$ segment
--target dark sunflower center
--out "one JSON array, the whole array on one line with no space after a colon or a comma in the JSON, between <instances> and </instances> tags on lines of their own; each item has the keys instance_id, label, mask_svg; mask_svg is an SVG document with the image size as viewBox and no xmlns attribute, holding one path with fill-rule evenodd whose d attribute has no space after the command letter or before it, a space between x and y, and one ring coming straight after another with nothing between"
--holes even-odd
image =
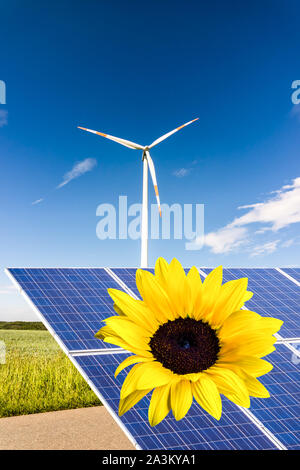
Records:
<instances>
[{"instance_id":1,"label":"dark sunflower center","mask_svg":"<svg viewBox=\"0 0 300 470\"><path fill-rule=\"evenodd\" d=\"M169 321L160 326L151 339L149 344L154 357L165 367L177 374L184 374L200 372L209 368L216 362L220 348L219 341L215 331L207 323L189 318L179 318L173 321Z\"/></svg>"}]
</instances>

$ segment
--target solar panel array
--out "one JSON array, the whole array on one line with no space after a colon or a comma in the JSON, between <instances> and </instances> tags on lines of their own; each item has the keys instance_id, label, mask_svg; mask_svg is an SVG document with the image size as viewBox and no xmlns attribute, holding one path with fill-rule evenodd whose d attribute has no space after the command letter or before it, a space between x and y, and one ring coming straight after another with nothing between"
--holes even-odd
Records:
<instances>
[{"instance_id":1,"label":"solar panel array","mask_svg":"<svg viewBox=\"0 0 300 470\"><path fill-rule=\"evenodd\" d=\"M128 436L141 449L276 449L281 448L300 449L300 370L297 349L298 345L278 344L277 349L268 359L275 365L273 371L260 379L271 392L271 398L267 399L252 398L250 411L242 409L223 397L223 415L219 422L213 419L194 402L186 417L178 422L170 415L154 429L149 426L147 415L149 403L149 396L145 397L122 417L118 418L118 408L120 388L126 374L124 370L115 380L114 373L117 366L128 354L94 338L94 334L102 327L101 321L115 313L112 307L112 302L107 292L108 287L122 289L139 296L135 283L135 268L15 268L7 270L9 275L22 289L24 294L51 332ZM284 319L285 324L280 333L286 338L300 338L299 287L281 273L273 269L224 269L224 281L245 276L249 278L249 287L256 295L247 304L247 308L252 309L263 315L269 315ZM201 272L205 275L211 270L204 268ZM291 277L294 273L287 272Z\"/></svg>"},{"instance_id":2,"label":"solar panel array","mask_svg":"<svg viewBox=\"0 0 300 470\"><path fill-rule=\"evenodd\" d=\"M244 413L228 400L224 400L222 419L218 422L206 413L195 403L185 419L177 422L170 413L166 419L154 428L149 427L148 418L149 397L147 396L121 417L121 421L126 427L138 445L143 449L263 449L276 449L276 447ZM128 356L123 355L87 356L74 357L77 363L94 385L100 392L110 408L117 414L120 394L120 389L126 375L123 370L115 380L114 372L119 363Z\"/></svg>"},{"instance_id":3,"label":"solar panel array","mask_svg":"<svg viewBox=\"0 0 300 470\"><path fill-rule=\"evenodd\" d=\"M264 316L272 316L281 319L284 323L280 331L281 336L287 338L300 338L300 292L298 286L275 269L266 269L260 268L244 269L231 268L233 269L224 269L223 274L224 282L244 277L248 277L248 289L256 294L246 304L247 309L256 311ZM212 270L204 268L200 270L207 274Z\"/></svg>"},{"instance_id":4,"label":"solar panel array","mask_svg":"<svg viewBox=\"0 0 300 470\"><path fill-rule=\"evenodd\" d=\"M299 283L300 283L300 268L281 268L283 272L289 275L290 276Z\"/></svg>"},{"instance_id":5,"label":"solar panel array","mask_svg":"<svg viewBox=\"0 0 300 470\"><path fill-rule=\"evenodd\" d=\"M57 268L29 268L25 269L17 268L9 271L48 324L58 336L68 350L103 349L113 348L113 346L98 340L94 336L101 326L101 321L108 317L115 314L110 297L107 292L108 287L118 288L120 287L103 268L96 269L88 268L77 269Z\"/></svg>"}]
</instances>

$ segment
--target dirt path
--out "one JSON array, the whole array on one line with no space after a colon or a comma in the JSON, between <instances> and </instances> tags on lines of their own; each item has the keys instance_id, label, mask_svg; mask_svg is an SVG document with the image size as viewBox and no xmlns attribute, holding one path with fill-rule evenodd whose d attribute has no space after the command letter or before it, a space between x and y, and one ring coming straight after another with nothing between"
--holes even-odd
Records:
<instances>
[{"instance_id":1,"label":"dirt path","mask_svg":"<svg viewBox=\"0 0 300 470\"><path fill-rule=\"evenodd\" d=\"M51 412L0 419L0 450L11 449L15 450L32 449L38 450L55 449L75 450L106 449L113 450L118 449L122 450L129 449L134 449L134 447L124 434L103 406L81 409Z\"/></svg>"}]
</instances>

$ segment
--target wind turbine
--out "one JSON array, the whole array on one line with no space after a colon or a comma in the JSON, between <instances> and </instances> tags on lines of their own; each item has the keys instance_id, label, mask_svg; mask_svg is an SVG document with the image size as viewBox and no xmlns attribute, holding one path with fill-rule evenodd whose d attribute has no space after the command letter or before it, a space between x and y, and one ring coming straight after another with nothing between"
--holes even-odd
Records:
<instances>
[{"instance_id":1,"label":"wind turbine","mask_svg":"<svg viewBox=\"0 0 300 470\"><path fill-rule=\"evenodd\" d=\"M151 145L143 146L130 141L126 140L93 130L78 126L78 128L101 136L114 141L129 148L133 149L142 150L143 172L143 188L142 211L141 240L141 268L148 268L148 166L150 171L151 176L156 196L159 212L161 217L161 208L154 164L150 154L149 150L164 140L184 127L199 119L197 118L184 124L156 139Z\"/></svg>"}]
</instances>

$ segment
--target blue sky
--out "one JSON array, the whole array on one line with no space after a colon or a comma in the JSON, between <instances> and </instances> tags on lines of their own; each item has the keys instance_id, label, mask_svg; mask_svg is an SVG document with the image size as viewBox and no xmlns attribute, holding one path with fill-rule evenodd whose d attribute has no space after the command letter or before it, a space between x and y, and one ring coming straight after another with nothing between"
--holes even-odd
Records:
<instances>
[{"instance_id":1,"label":"blue sky","mask_svg":"<svg viewBox=\"0 0 300 470\"><path fill-rule=\"evenodd\" d=\"M300 7L298 0L185 2L156 0L149 2L95 1L25 2L13 0L1 3L1 56L0 79L6 82L6 104L0 104L0 158L1 232L0 319L35 319L3 273L4 266L138 266L140 242L132 240L99 240L96 236L96 207L103 202L117 205L119 195L128 195L128 204L141 202L142 184L141 153L76 129L79 125L145 144L183 123L198 116L199 120L152 150L152 157L155 163L162 203L201 203L205 205L205 246L199 251L185 251L185 240L154 240L149 242L149 261L152 265L160 254L169 260L175 256L185 265L228 266L299 266L300 242L300 174L299 155L300 105L291 103L292 82L300 79L299 54L300 32L298 22ZM154 190L149 186L150 203L155 203Z\"/></svg>"}]
</instances>

